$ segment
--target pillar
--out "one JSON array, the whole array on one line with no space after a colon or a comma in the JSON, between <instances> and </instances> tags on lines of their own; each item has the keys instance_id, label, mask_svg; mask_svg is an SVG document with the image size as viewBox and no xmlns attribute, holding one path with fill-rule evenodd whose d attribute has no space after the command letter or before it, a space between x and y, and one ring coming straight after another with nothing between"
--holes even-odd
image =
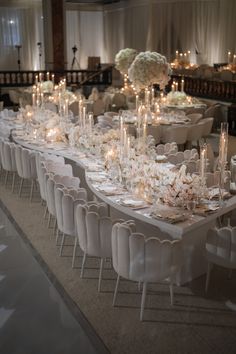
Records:
<instances>
[{"instance_id":1,"label":"pillar","mask_svg":"<svg viewBox=\"0 0 236 354\"><path fill-rule=\"evenodd\" d=\"M45 57L45 69L49 71L63 71L65 68L65 28L66 30L65 22L66 18L65 13L65 0L43 0L42 2L43 6L44 28Z\"/></svg>"}]
</instances>

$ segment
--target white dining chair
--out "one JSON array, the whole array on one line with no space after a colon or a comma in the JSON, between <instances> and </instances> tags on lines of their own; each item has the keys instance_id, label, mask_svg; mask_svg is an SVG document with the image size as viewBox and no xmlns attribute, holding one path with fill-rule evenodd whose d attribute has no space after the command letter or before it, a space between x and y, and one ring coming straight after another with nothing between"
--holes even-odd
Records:
<instances>
[{"instance_id":1,"label":"white dining chair","mask_svg":"<svg viewBox=\"0 0 236 354\"><path fill-rule=\"evenodd\" d=\"M210 229L208 232L206 242L206 256L208 263L206 279L205 290L207 292L209 287L210 275L213 265L215 264L222 267L227 268L231 270L236 268L236 227L232 227L228 226L229 227L224 227L217 229Z\"/></svg>"},{"instance_id":2,"label":"white dining chair","mask_svg":"<svg viewBox=\"0 0 236 354\"><path fill-rule=\"evenodd\" d=\"M162 241L155 237L145 238L144 234L133 232L133 225L118 223L113 226L112 233L112 260L114 269L117 273L117 280L113 300L113 307L115 304L120 278L121 277L126 279L143 283L143 287L141 303L140 318L142 322L145 304L145 300L148 282L159 282L167 279L170 290L171 306L174 302L174 298L173 285L175 281L175 278L181 267L182 260L181 245L182 245L180 240L171 241L167 240Z\"/></svg>"},{"instance_id":3,"label":"white dining chair","mask_svg":"<svg viewBox=\"0 0 236 354\"><path fill-rule=\"evenodd\" d=\"M196 148L195 148L191 149L192 150L188 149L184 150L183 155L184 153L184 158L185 162L187 160L195 160L199 159L199 154Z\"/></svg>"},{"instance_id":4,"label":"white dining chair","mask_svg":"<svg viewBox=\"0 0 236 354\"><path fill-rule=\"evenodd\" d=\"M203 133L203 129L202 125L198 123L199 124L192 124L192 125L188 127L187 136L187 144L186 142L187 148L191 149L194 142L196 142L197 147L200 148L200 140L202 139Z\"/></svg>"},{"instance_id":5,"label":"white dining chair","mask_svg":"<svg viewBox=\"0 0 236 354\"><path fill-rule=\"evenodd\" d=\"M167 128L163 131L162 140L163 144L168 143L175 142L177 145L182 146L186 143L187 140L188 128L187 126L172 126Z\"/></svg>"},{"instance_id":6,"label":"white dining chair","mask_svg":"<svg viewBox=\"0 0 236 354\"><path fill-rule=\"evenodd\" d=\"M74 245L73 249L72 262L72 268L74 263L74 252L77 243L75 217L75 209L78 204L85 204L87 201L80 199L75 199L69 194L61 188L56 188L54 189L55 197L56 216L57 222L57 232L56 245L61 232L62 236L60 247L60 251L59 253L62 257L63 248L65 244L65 240L67 236L73 239Z\"/></svg>"},{"instance_id":7,"label":"white dining chair","mask_svg":"<svg viewBox=\"0 0 236 354\"><path fill-rule=\"evenodd\" d=\"M36 166L37 176L37 180L39 185L39 189L42 203L43 202L46 202L45 187L46 189L44 181L45 168L42 163L43 162L47 160L53 161L55 162L59 162L63 164L64 164L64 157L46 153L36 152L35 153Z\"/></svg>"},{"instance_id":8,"label":"white dining chair","mask_svg":"<svg viewBox=\"0 0 236 354\"><path fill-rule=\"evenodd\" d=\"M147 135L151 135L154 139L155 140L155 144L159 144L161 141L162 131L160 127L161 126L148 125L147 128Z\"/></svg>"},{"instance_id":9,"label":"white dining chair","mask_svg":"<svg viewBox=\"0 0 236 354\"><path fill-rule=\"evenodd\" d=\"M202 136L205 140L206 142L206 140L210 135L212 131L214 119L213 117L207 117L209 118L205 118L200 121L199 124L200 125L202 126Z\"/></svg>"},{"instance_id":10,"label":"white dining chair","mask_svg":"<svg viewBox=\"0 0 236 354\"><path fill-rule=\"evenodd\" d=\"M15 148L15 155L17 171L18 174L21 179L19 190L19 195L20 197L22 192L24 181L27 180L31 181L30 196L30 201L32 201L34 187L36 187L36 181L37 175L36 164L35 153L18 145Z\"/></svg>"},{"instance_id":11,"label":"white dining chair","mask_svg":"<svg viewBox=\"0 0 236 354\"><path fill-rule=\"evenodd\" d=\"M116 92L112 98L111 106L113 110L117 112L121 109L127 109L127 101L126 97L123 93L117 92L117 94Z\"/></svg>"},{"instance_id":12,"label":"white dining chair","mask_svg":"<svg viewBox=\"0 0 236 354\"><path fill-rule=\"evenodd\" d=\"M62 188L75 189L79 189L80 187L80 179L81 178L72 176L64 175L55 174L53 177L53 179L57 185L61 185Z\"/></svg>"},{"instance_id":13,"label":"white dining chair","mask_svg":"<svg viewBox=\"0 0 236 354\"><path fill-rule=\"evenodd\" d=\"M102 98L97 99L94 103L93 101L92 107L92 110L95 117L97 117L99 115L103 114L105 111L105 104Z\"/></svg>"},{"instance_id":14,"label":"white dining chair","mask_svg":"<svg viewBox=\"0 0 236 354\"><path fill-rule=\"evenodd\" d=\"M199 113L192 113L185 116L190 119L191 123L194 124L198 123L203 117L203 114Z\"/></svg>"},{"instance_id":15,"label":"white dining chair","mask_svg":"<svg viewBox=\"0 0 236 354\"><path fill-rule=\"evenodd\" d=\"M41 163L44 165L47 172L48 173L55 174L72 177L73 175L73 170L71 165L69 164L64 164L64 163L47 160Z\"/></svg>"},{"instance_id":16,"label":"white dining chair","mask_svg":"<svg viewBox=\"0 0 236 354\"><path fill-rule=\"evenodd\" d=\"M169 154L167 157L167 161L172 164L175 165L179 164L178 163L177 157L176 154Z\"/></svg>"},{"instance_id":17,"label":"white dining chair","mask_svg":"<svg viewBox=\"0 0 236 354\"><path fill-rule=\"evenodd\" d=\"M112 227L114 222L109 216L102 214L107 211L98 204L94 203L90 205L78 205L76 208L76 217L75 215L77 232L78 242L80 247L83 252L83 257L81 269L81 278L83 277L86 259L88 256L100 258L100 265L98 286L98 290L100 293L101 287L102 276L103 270L104 260L111 257L112 254L111 249L111 237Z\"/></svg>"},{"instance_id":18,"label":"white dining chair","mask_svg":"<svg viewBox=\"0 0 236 354\"><path fill-rule=\"evenodd\" d=\"M158 155L166 155L166 156L170 154L174 154L178 151L178 147L176 143L175 142L171 142L171 143L162 144L162 143L157 145L155 148Z\"/></svg>"},{"instance_id":19,"label":"white dining chair","mask_svg":"<svg viewBox=\"0 0 236 354\"><path fill-rule=\"evenodd\" d=\"M9 174L12 174L12 192L14 192L15 183L15 179L17 170L15 155L15 149L16 145L7 141L0 140L1 161L1 163L2 167L5 172L5 186L7 183Z\"/></svg>"}]
</instances>

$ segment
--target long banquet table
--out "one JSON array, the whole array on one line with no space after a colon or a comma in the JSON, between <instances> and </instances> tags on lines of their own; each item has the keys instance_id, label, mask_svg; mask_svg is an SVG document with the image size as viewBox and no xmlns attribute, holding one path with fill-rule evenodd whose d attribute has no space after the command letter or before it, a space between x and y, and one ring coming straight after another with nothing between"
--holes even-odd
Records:
<instances>
[{"instance_id":1,"label":"long banquet table","mask_svg":"<svg viewBox=\"0 0 236 354\"><path fill-rule=\"evenodd\" d=\"M121 217L127 220L131 219L135 220L137 227L137 231L142 232L148 236L155 236L161 239L181 239L183 242L183 250L184 254L183 259L184 263L181 272L178 277L178 284L180 285L190 281L206 272L206 262L204 254L206 235L209 228L215 225L218 218L234 210L236 206L236 196L234 196L224 202L224 205L215 212L204 217L196 215L192 218L175 224L171 224L167 222L153 218L150 214L151 206L144 207L143 209L135 210L130 207L123 206L119 202L120 195L106 195L99 190L97 181L93 181L92 177L104 172L104 167L102 162L98 160L97 156L92 155L58 143L43 145L35 140L31 141L26 140L21 136L16 135L13 130L13 140L18 144L30 149L42 152L50 153L63 156L66 160L66 162L72 164L74 175L79 176L81 180L81 185L87 189L89 197L92 198L94 194L98 199L103 201L109 205L111 215L115 217ZM128 192L124 191L124 197Z\"/></svg>"}]
</instances>

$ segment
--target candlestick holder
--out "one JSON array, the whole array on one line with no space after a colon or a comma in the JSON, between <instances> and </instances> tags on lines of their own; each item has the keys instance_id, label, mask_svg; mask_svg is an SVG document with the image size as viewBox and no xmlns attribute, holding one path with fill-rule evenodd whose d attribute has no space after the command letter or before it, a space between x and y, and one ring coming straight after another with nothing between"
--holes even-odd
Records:
<instances>
[{"instance_id":1,"label":"candlestick holder","mask_svg":"<svg viewBox=\"0 0 236 354\"><path fill-rule=\"evenodd\" d=\"M228 124L227 122L223 122L222 124L221 122L221 130L219 148L219 162L218 164L220 172L219 183L219 203L221 207L224 203L223 196L225 181L225 170L227 165L227 161L228 141Z\"/></svg>"}]
</instances>

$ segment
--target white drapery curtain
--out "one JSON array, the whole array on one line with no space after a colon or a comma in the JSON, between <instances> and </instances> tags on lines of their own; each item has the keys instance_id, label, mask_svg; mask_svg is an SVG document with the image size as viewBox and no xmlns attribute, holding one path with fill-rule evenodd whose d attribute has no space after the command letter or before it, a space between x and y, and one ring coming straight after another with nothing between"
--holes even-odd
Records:
<instances>
[{"instance_id":1,"label":"white drapery curtain","mask_svg":"<svg viewBox=\"0 0 236 354\"><path fill-rule=\"evenodd\" d=\"M235 15L236 13L236 0L151 0L147 1L143 0L129 0L119 4L106 6L104 14L105 18L104 24L105 28L105 45L107 52L107 60L111 62L114 61L115 54L121 49L125 47L131 47L141 51L150 50L157 51L167 56L169 61L174 59L176 50L184 52L191 50L191 61L199 64L204 63L210 64L227 61L227 51L236 52L236 44L234 38L236 27ZM114 27L124 39L119 38L116 42L116 36L110 36L106 34L114 31Z\"/></svg>"},{"instance_id":2,"label":"white drapery curtain","mask_svg":"<svg viewBox=\"0 0 236 354\"><path fill-rule=\"evenodd\" d=\"M102 11L85 11L68 10L66 13L66 21L67 55L68 69L71 69L71 64L73 60L73 53L72 48L75 44L79 51L76 54L76 63L77 65L72 68L78 69L77 60L81 69L87 69L88 63L88 57L92 57L96 56L101 58L101 62L106 62L106 57L104 48L103 13Z\"/></svg>"},{"instance_id":3,"label":"white drapery curtain","mask_svg":"<svg viewBox=\"0 0 236 354\"><path fill-rule=\"evenodd\" d=\"M18 7L0 7L0 46L1 50L0 61L0 70L18 70L18 52L16 46L20 45L21 47L19 52L20 56L19 58L21 70L38 70L44 68L43 35L42 16L42 9L37 2L35 6L16 8ZM42 56L39 56L39 52L41 52ZM41 43L41 45L37 45L37 43ZM41 67L39 66L41 61Z\"/></svg>"}]
</instances>

